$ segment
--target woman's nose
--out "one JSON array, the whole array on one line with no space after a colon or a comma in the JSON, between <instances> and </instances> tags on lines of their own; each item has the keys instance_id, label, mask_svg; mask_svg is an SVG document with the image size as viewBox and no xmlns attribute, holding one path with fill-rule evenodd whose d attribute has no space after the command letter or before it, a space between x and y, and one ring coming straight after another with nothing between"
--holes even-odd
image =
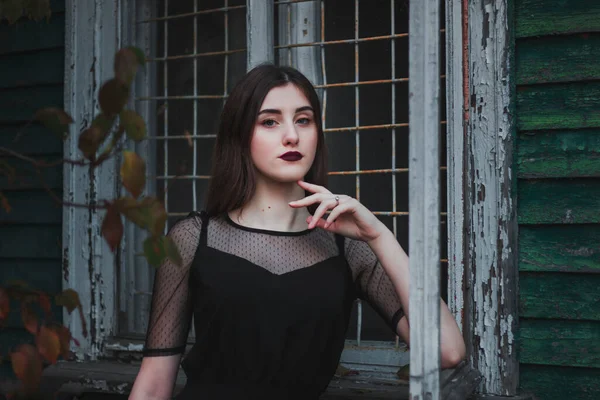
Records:
<instances>
[{"instance_id":1,"label":"woman's nose","mask_svg":"<svg viewBox=\"0 0 600 400\"><path fill-rule=\"evenodd\" d=\"M291 125L287 125L285 131L283 141L284 139L284 144L297 144L299 140L299 136L297 131L296 130L296 126L293 124L289 124Z\"/></svg>"}]
</instances>

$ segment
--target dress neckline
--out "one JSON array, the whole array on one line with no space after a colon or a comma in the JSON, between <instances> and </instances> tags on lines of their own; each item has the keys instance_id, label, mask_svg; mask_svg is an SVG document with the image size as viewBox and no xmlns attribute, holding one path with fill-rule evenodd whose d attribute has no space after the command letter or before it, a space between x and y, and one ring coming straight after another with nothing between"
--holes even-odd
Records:
<instances>
[{"instance_id":1,"label":"dress neckline","mask_svg":"<svg viewBox=\"0 0 600 400\"><path fill-rule=\"evenodd\" d=\"M308 229L300 231L279 231L263 229L249 227L241 225L233 221L229 216L226 211L223 215L224 220L229 224L234 227L241 230L249 232L264 234L275 236L302 236L310 233L314 230Z\"/></svg>"}]
</instances>

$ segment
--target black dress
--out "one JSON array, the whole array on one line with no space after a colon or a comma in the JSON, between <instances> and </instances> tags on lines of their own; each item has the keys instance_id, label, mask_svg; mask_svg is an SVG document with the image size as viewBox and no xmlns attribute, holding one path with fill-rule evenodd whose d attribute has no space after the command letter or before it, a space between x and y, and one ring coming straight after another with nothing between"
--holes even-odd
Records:
<instances>
[{"instance_id":1,"label":"black dress","mask_svg":"<svg viewBox=\"0 0 600 400\"><path fill-rule=\"evenodd\" d=\"M399 300L387 275L366 243L337 236L320 229L297 232L276 232L243 227L225 216L210 219L203 213L191 213L188 217L176 223L169 233L177 245L184 260L183 268L167 262L157 270L144 356L162 356L184 353L191 319L193 314L196 342L182 363L188 382L177 398L211 400L232 398L241 400L268 399L315 400L324 391L335 372L343 348L353 301L358 297L366 299L389 324L394 333L402 312Z\"/></svg>"}]
</instances>

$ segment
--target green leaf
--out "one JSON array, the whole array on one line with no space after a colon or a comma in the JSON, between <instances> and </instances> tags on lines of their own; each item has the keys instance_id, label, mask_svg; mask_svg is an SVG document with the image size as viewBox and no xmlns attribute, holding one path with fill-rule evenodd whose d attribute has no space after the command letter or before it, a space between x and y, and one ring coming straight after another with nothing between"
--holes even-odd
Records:
<instances>
[{"instance_id":1,"label":"green leaf","mask_svg":"<svg viewBox=\"0 0 600 400\"><path fill-rule=\"evenodd\" d=\"M78 294L75 290L71 289L67 289L55 296L55 301L58 306L64 306L70 314L71 312L77 308L81 307L81 303Z\"/></svg>"},{"instance_id":2,"label":"green leaf","mask_svg":"<svg viewBox=\"0 0 600 400\"><path fill-rule=\"evenodd\" d=\"M132 46L131 46L127 48L132 51L136 56L139 64L140 65L144 66L146 62L146 58L144 53L140 48Z\"/></svg>"},{"instance_id":3,"label":"green leaf","mask_svg":"<svg viewBox=\"0 0 600 400\"><path fill-rule=\"evenodd\" d=\"M144 254L149 264L155 267L159 267L163 261L166 257L166 253L164 243L164 238L154 236L150 236L145 240L143 244Z\"/></svg>"},{"instance_id":4,"label":"green leaf","mask_svg":"<svg viewBox=\"0 0 600 400\"><path fill-rule=\"evenodd\" d=\"M178 249L175 243L171 237L164 237L164 240L163 240L166 256L168 259L181 268L183 265L183 261Z\"/></svg>"},{"instance_id":5,"label":"green leaf","mask_svg":"<svg viewBox=\"0 0 600 400\"><path fill-rule=\"evenodd\" d=\"M92 122L92 126L98 127L100 129L104 132L108 133L111 129L113 126L115 121L115 117L108 117L104 114L101 113L96 116Z\"/></svg>"},{"instance_id":6,"label":"green leaf","mask_svg":"<svg viewBox=\"0 0 600 400\"><path fill-rule=\"evenodd\" d=\"M157 199L153 197L145 197L139 201L131 197L122 197L114 201L115 206L126 218L140 227L147 230L154 235L159 236L164 230L167 218L167 214L161 202Z\"/></svg>"},{"instance_id":7,"label":"green leaf","mask_svg":"<svg viewBox=\"0 0 600 400\"><path fill-rule=\"evenodd\" d=\"M104 83L99 92L99 101L101 110L107 117L111 117L120 113L129 99L129 89L127 85L122 83L119 79L115 78Z\"/></svg>"},{"instance_id":8,"label":"green leaf","mask_svg":"<svg viewBox=\"0 0 600 400\"><path fill-rule=\"evenodd\" d=\"M130 110L123 110L120 115L121 121L126 133L129 138L137 142L138 142L146 138L146 125L143 119L139 114L134 111Z\"/></svg>"},{"instance_id":9,"label":"green leaf","mask_svg":"<svg viewBox=\"0 0 600 400\"><path fill-rule=\"evenodd\" d=\"M71 116L61 109L53 107L49 107L38 110L34 115L34 119L40 122L58 136L63 140L68 132L69 126L74 122Z\"/></svg>"}]
</instances>

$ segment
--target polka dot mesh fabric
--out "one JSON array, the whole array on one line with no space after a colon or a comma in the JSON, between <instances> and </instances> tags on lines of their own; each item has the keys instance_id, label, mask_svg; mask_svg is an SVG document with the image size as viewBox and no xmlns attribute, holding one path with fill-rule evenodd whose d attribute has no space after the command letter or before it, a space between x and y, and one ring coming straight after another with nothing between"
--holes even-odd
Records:
<instances>
[{"instance_id":1,"label":"polka dot mesh fabric","mask_svg":"<svg viewBox=\"0 0 600 400\"><path fill-rule=\"evenodd\" d=\"M188 285L189 272L199 243L202 224L200 216L195 213L175 223L168 234L178 246L184 264L181 268L168 260L156 270L152 299L152 305L144 353L145 357L178 354L184 351L192 317L191 290ZM275 274L284 274L300 268L306 268L339 254L334 235L321 229L316 229L290 233L267 231L244 227L235 223L226 217L210 218L207 231L207 246L245 259ZM345 257L348 263L360 297L367 301L387 322L394 329L402 314L400 301L388 276L367 243L345 238Z\"/></svg>"}]
</instances>

